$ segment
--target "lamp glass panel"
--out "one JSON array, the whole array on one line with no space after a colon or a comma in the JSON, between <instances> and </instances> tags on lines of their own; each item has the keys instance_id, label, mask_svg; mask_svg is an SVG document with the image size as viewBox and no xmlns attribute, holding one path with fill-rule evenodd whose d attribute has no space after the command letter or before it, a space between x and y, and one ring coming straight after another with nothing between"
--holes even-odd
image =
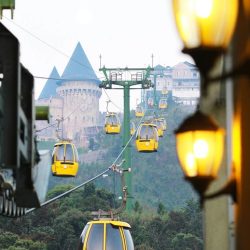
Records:
<instances>
[{"instance_id":1,"label":"lamp glass panel","mask_svg":"<svg viewBox=\"0 0 250 250\"><path fill-rule=\"evenodd\" d=\"M238 0L173 0L173 4L176 22L178 30L182 39L184 43L186 48L192 48L200 46L215 47L221 47L225 48L229 43L234 30L235 24L237 18L238 8Z\"/></svg>"},{"instance_id":2,"label":"lamp glass panel","mask_svg":"<svg viewBox=\"0 0 250 250\"><path fill-rule=\"evenodd\" d=\"M184 174L188 177L201 176L207 176L216 177L221 161L223 154L223 138L224 140L223 130L219 129L215 131L190 131L182 133L178 133L176 136L177 152Z\"/></svg>"}]
</instances>

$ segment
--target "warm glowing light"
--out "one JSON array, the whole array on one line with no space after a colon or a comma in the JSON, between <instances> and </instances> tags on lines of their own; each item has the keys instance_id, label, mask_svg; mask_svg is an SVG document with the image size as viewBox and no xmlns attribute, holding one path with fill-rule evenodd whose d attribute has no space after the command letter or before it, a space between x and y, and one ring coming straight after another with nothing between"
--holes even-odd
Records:
<instances>
[{"instance_id":1,"label":"warm glowing light","mask_svg":"<svg viewBox=\"0 0 250 250\"><path fill-rule=\"evenodd\" d=\"M173 5L175 18L178 30L186 48L195 48L201 46L221 48L226 48L228 45L234 32L234 28L236 23L238 11L238 0L173 0Z\"/></svg>"},{"instance_id":2,"label":"warm glowing light","mask_svg":"<svg viewBox=\"0 0 250 250\"><path fill-rule=\"evenodd\" d=\"M206 158L208 154L209 151L208 144L205 140L198 139L200 140L195 141L194 144L193 148L194 154L196 158Z\"/></svg>"},{"instance_id":3,"label":"warm glowing light","mask_svg":"<svg viewBox=\"0 0 250 250\"><path fill-rule=\"evenodd\" d=\"M193 154L192 153L188 153L186 156L186 164L188 169L189 175L190 176L194 176L198 173L196 173L195 162L195 158Z\"/></svg>"},{"instance_id":4,"label":"warm glowing light","mask_svg":"<svg viewBox=\"0 0 250 250\"><path fill-rule=\"evenodd\" d=\"M199 0L195 2L195 12L197 17L203 18L207 18L211 15L213 4L213 0Z\"/></svg>"},{"instance_id":5,"label":"warm glowing light","mask_svg":"<svg viewBox=\"0 0 250 250\"><path fill-rule=\"evenodd\" d=\"M218 126L212 118L206 115L199 111L196 111L196 113L187 118L180 126L176 131L176 144L178 157L182 168L186 177L208 177L215 178L217 174L223 156L224 134L224 130L218 127Z\"/></svg>"}]
</instances>

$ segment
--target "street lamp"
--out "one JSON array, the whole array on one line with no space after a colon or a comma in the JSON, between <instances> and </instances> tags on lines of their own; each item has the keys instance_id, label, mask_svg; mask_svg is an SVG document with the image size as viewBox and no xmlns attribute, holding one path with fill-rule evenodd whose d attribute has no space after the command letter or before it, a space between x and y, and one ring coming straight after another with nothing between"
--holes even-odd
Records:
<instances>
[{"instance_id":1,"label":"street lamp","mask_svg":"<svg viewBox=\"0 0 250 250\"><path fill-rule=\"evenodd\" d=\"M236 22L238 11L238 0L173 0L173 5L177 28L184 43L184 47L183 52L189 54L194 60L201 74L202 80L202 87L205 91L209 74L217 59L225 52L233 33ZM191 182L191 183L200 196L201 204L204 198L212 198L222 194L231 194L236 201L236 190L235 179L231 178L225 186L225 187L213 194L209 195L205 195L206 190L211 182L216 178L223 155L224 139L224 133L210 117L198 110L195 114L186 119L176 131L176 143L179 160L185 175L185 179Z\"/></svg>"},{"instance_id":2,"label":"street lamp","mask_svg":"<svg viewBox=\"0 0 250 250\"><path fill-rule=\"evenodd\" d=\"M185 179L191 183L200 196L202 202L206 190L211 182L217 177L217 173L223 156L224 140L224 130L219 127L212 119L198 110L192 115L185 120L175 132L176 136L176 145L178 157L185 176Z\"/></svg>"},{"instance_id":3,"label":"street lamp","mask_svg":"<svg viewBox=\"0 0 250 250\"><path fill-rule=\"evenodd\" d=\"M204 82L205 84L210 71L218 57L224 53L231 39L234 29L237 17L238 9L238 0L173 0L173 8L178 31L184 43L184 47L183 52L189 54L194 60L201 73L204 78Z\"/></svg>"}]
</instances>

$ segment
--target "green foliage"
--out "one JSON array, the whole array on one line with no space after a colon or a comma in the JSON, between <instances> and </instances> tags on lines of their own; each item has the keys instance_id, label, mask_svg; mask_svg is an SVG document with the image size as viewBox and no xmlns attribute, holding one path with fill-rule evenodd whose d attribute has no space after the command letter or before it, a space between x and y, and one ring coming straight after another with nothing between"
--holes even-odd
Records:
<instances>
[{"instance_id":1,"label":"green foliage","mask_svg":"<svg viewBox=\"0 0 250 250\"><path fill-rule=\"evenodd\" d=\"M163 203L160 202L158 206L157 211L158 215L162 216L167 212L165 206L164 207Z\"/></svg>"},{"instance_id":2,"label":"green foliage","mask_svg":"<svg viewBox=\"0 0 250 250\"><path fill-rule=\"evenodd\" d=\"M202 236L202 216L196 196L189 185L184 182L175 151L175 140L173 132L187 114L193 111L188 108L178 107L174 103L170 103L165 117L169 128L162 139L160 139L158 152L150 154L138 153L135 148L133 139L131 143L133 178L133 194L135 201L132 214L123 214L122 219L130 223L132 227L132 234L136 250L173 250L202 249L203 245ZM85 186L84 190L78 190L67 196L22 218L11 220L0 216L0 223L3 229L0 233L0 243L1 249L8 250L39 249L57 250L76 249L77 243L82 230L88 221L92 219L90 212L100 210L108 210L119 207L118 198L121 194L121 178L116 174L110 172L106 178L100 178L93 183ZM54 197L95 176L112 164L122 149L122 135L111 136L100 132L94 140L100 145L100 153L105 154L102 159L90 164L81 162L77 178L64 178L50 177L50 190L48 194L48 199ZM53 148L54 142L40 142L38 147L43 150L47 147ZM87 153L87 149L79 149L80 159Z\"/></svg>"},{"instance_id":3,"label":"green foliage","mask_svg":"<svg viewBox=\"0 0 250 250\"><path fill-rule=\"evenodd\" d=\"M92 184L85 186L84 190L79 190L66 197L47 206L36 210L30 214L18 219L14 220L4 217L0 217L0 223L2 226L0 233L0 245L2 250L21 250L25 249L42 250L59 250L76 249L78 244L79 237L84 227L88 221L93 219L89 212L100 209L109 211L113 204L113 194L103 189L98 189ZM190 200L181 209L174 211L166 211L165 206L161 203L158 204L159 210L158 212L142 207L138 201L134 203L134 212L130 214L123 213L121 219L128 222L133 227L131 231L136 250L171 250L194 249L199 250L203 248L201 218L201 213L198 202ZM57 187L50 191L52 195L60 190L67 190L67 185L63 186Z\"/></svg>"},{"instance_id":4,"label":"green foliage","mask_svg":"<svg viewBox=\"0 0 250 250\"><path fill-rule=\"evenodd\" d=\"M171 244L173 249L180 250L191 250L193 249L198 250L202 250L203 248L203 243L201 239L194 235L189 233L185 234L186 233L178 233L172 240Z\"/></svg>"},{"instance_id":5,"label":"green foliage","mask_svg":"<svg viewBox=\"0 0 250 250\"><path fill-rule=\"evenodd\" d=\"M15 244L15 243L19 238L19 236L13 233L9 232L3 232L3 230L0 234L0 243L2 244L0 244L2 248L7 248L7 247Z\"/></svg>"},{"instance_id":6,"label":"green foliage","mask_svg":"<svg viewBox=\"0 0 250 250\"><path fill-rule=\"evenodd\" d=\"M133 208L135 212L136 213L141 214L142 212L142 208L139 202L137 201L136 201Z\"/></svg>"},{"instance_id":7,"label":"green foliage","mask_svg":"<svg viewBox=\"0 0 250 250\"><path fill-rule=\"evenodd\" d=\"M28 239L21 239L17 234L10 232L1 232L0 237L0 245L2 250L28 250L26 249L33 250L46 250L47 248L45 243L39 241L35 241Z\"/></svg>"},{"instance_id":8,"label":"green foliage","mask_svg":"<svg viewBox=\"0 0 250 250\"><path fill-rule=\"evenodd\" d=\"M59 185L54 188L54 189L49 191L47 197L48 195L49 200L50 199L59 195L69 190L75 186L71 185L67 184L68 185Z\"/></svg>"}]
</instances>

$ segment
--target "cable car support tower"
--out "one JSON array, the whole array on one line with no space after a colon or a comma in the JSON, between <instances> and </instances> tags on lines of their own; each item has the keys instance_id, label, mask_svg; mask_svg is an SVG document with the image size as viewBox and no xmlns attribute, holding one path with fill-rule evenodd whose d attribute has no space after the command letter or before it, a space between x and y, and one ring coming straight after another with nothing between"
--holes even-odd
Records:
<instances>
[{"instance_id":1,"label":"cable car support tower","mask_svg":"<svg viewBox=\"0 0 250 250\"><path fill-rule=\"evenodd\" d=\"M116 89L120 90L123 89L124 101L124 108L123 131L123 146L125 149L123 152L123 156L124 162L122 166L124 171L125 183L127 187L127 195L126 210L131 211L133 206L132 199L133 199L132 190L131 154L130 135L130 90L137 89L147 89L152 87L151 81L148 79L151 73L154 69L149 66L146 68L127 68L129 67L121 68L107 68L104 66L98 70L102 71L106 79L99 85L100 88L111 89ZM128 142L129 142L129 146L125 147ZM141 87L135 87L139 85ZM116 85L118 87L112 87Z\"/></svg>"}]
</instances>

